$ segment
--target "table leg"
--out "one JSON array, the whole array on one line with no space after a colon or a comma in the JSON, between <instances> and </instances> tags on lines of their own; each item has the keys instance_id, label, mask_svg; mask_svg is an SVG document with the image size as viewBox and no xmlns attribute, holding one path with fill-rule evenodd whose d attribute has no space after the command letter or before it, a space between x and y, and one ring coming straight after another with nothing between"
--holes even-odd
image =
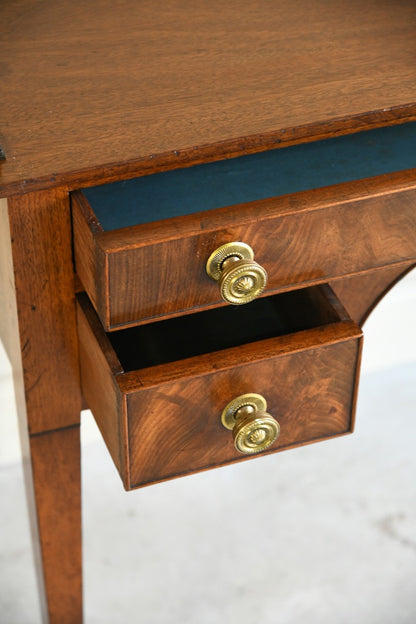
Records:
<instances>
[{"instance_id":1,"label":"table leg","mask_svg":"<svg viewBox=\"0 0 416 624\"><path fill-rule=\"evenodd\" d=\"M12 363L24 464L26 488L30 514L35 559L44 621L53 624L78 624L82 622L81 501L79 425L81 402L80 393L74 295L69 197L62 189L17 196L0 202L0 332Z\"/></svg>"}]
</instances>

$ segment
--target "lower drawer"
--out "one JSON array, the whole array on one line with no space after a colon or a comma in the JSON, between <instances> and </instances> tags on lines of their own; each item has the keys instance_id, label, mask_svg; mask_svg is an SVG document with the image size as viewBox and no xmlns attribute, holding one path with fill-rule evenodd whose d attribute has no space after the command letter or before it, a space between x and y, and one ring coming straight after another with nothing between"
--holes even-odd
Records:
<instances>
[{"instance_id":1,"label":"lower drawer","mask_svg":"<svg viewBox=\"0 0 416 624\"><path fill-rule=\"evenodd\" d=\"M84 396L93 413L126 488L132 488L245 459L255 454L265 454L347 433L352 431L362 336L360 329L350 319L328 286L323 285L261 299L241 308L227 307L106 334L86 295L80 295L78 303L82 385Z\"/></svg>"}]
</instances>

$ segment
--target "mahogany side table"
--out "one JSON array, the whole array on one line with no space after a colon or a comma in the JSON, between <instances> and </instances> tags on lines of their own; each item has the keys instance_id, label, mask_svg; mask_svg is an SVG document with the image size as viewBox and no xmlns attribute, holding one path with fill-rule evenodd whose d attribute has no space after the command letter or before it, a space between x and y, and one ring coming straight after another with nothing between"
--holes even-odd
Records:
<instances>
[{"instance_id":1,"label":"mahogany side table","mask_svg":"<svg viewBox=\"0 0 416 624\"><path fill-rule=\"evenodd\" d=\"M295 291L319 308L309 327L282 337L260 335L262 352L251 344L228 346L225 360L217 355L225 346L213 342L196 354L185 353L189 380L227 369L235 378L242 362L250 366L262 361L262 375L289 353L348 344L351 367L359 362L360 325L385 292L416 264L416 172L414 130L416 111L415 3L405 0L390 3L349 1L302 0L206 2L96 0L86 3L17 0L0 3L0 74L2 78L0 128L0 334L13 365L28 500L44 621L61 624L82 622L81 500L79 427L81 406L91 406L126 488L237 459L230 435L216 417L212 442L200 465L201 440L187 466L181 466L156 442L158 460L149 468L140 464L140 434L136 436L133 409L144 391L162 384L181 385L173 359L137 371L115 356L114 337L131 328L194 317L230 309L220 298L216 282L205 274L206 261L215 248L250 235L256 260L267 269L268 279L258 300L260 313L275 297L292 311ZM215 180L233 179L234 165L244 161L263 171L262 158L271 153L299 153L294 188L253 196L177 213L149 214L147 222L105 228L96 215L94 194L119 184L182 171L183 183L200 168L227 162L231 168L218 170ZM353 160L365 173L305 187L296 185L322 158L301 149L347 138L392 130L387 168L365 169L369 161L359 147ZM343 419L338 429L328 420L314 438L346 432L351 425L357 373L353 368L348 389L342 373L328 383ZM179 301L175 274L177 265L188 274L190 292ZM295 355L286 361L285 374L296 378L298 392L303 386ZM249 444L261 445L267 426L246 430ZM251 291L256 276L243 274L236 287L238 292ZM295 427L286 446L307 442ZM199 189L207 197L217 183L213 178ZM142 290L142 278L150 273L154 290ZM115 202L108 212L121 216L123 207ZM349 395L348 409L340 405L342 392ZM392 129L405 128L398 144ZM75 294L86 290L77 309ZM151 413L145 415L151 440ZM191 247L196 262L186 263ZM192 429L201 437L201 421ZM284 417L279 438L285 441ZM99 386L113 389L110 398ZM212 402L218 401L212 384ZM185 263L176 264L178 253Z\"/></svg>"}]
</instances>

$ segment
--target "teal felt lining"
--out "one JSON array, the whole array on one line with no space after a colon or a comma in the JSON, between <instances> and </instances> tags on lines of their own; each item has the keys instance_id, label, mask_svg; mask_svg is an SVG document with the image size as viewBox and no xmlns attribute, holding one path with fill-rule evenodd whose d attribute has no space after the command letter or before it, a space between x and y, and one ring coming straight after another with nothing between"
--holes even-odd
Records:
<instances>
[{"instance_id":1,"label":"teal felt lining","mask_svg":"<svg viewBox=\"0 0 416 624\"><path fill-rule=\"evenodd\" d=\"M104 230L111 230L217 208L336 184L416 167L416 122L381 128L346 136L264 152L192 167L159 173L131 180L104 185L83 190Z\"/></svg>"}]
</instances>

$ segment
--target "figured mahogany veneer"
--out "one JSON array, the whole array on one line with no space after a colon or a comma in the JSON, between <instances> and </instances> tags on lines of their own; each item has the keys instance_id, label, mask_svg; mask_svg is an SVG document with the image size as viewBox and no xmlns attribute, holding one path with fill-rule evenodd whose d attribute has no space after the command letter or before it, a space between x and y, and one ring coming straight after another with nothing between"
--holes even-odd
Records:
<instances>
[{"instance_id":1,"label":"figured mahogany veneer","mask_svg":"<svg viewBox=\"0 0 416 624\"><path fill-rule=\"evenodd\" d=\"M301 193L288 190L231 201L202 209L207 212L115 231L102 232L90 208L74 197L73 242L70 218L71 191L236 158L284 147L392 127L416 120L415 0L328 2L324 0L178 2L174 0L60 1L3 0L0 4L0 72L2 76L0 143L6 158L0 161L0 312L0 332L12 359L44 624L82 624L79 413L80 389L71 244L75 246L76 269L107 329L130 325L154 330L152 320L206 309L230 310L219 303L217 287L204 273L205 259L218 244L245 236L270 274L269 288L261 302L281 292L328 280L358 324L388 288L416 262L415 213L415 162L371 173L363 169L349 181L402 170L379 179ZM263 392L283 428L276 450L351 430L361 333L343 312L332 314L314 289L309 309L316 322L282 332L228 347L175 360L163 349L168 361L150 364L127 358L116 331L107 336L91 307L79 308L79 340L83 389L127 488L237 460L229 431L220 429L219 416L228 399L246 391ZM313 183L308 189L346 182ZM359 150L362 164L374 161Z\"/></svg>"},{"instance_id":2,"label":"figured mahogany veneer","mask_svg":"<svg viewBox=\"0 0 416 624\"><path fill-rule=\"evenodd\" d=\"M354 274L407 260L413 257L416 246L416 180L413 172L395 173L364 180L267 199L110 231L103 231L83 193L73 193L73 214L76 269L106 329L111 330L164 317L193 312L198 309L221 305L218 287L206 274L205 263L212 251L224 243L235 240L249 243L255 252L256 260L268 271L269 279L265 295Z\"/></svg>"},{"instance_id":3,"label":"figured mahogany veneer","mask_svg":"<svg viewBox=\"0 0 416 624\"><path fill-rule=\"evenodd\" d=\"M218 310L201 314L196 326L187 331L187 318L169 320L165 334L161 323L128 330L123 341L119 332L107 336L85 294L79 298L78 315L83 393L95 417L115 463L127 489L244 459L234 448L231 433L221 425L220 416L225 405L236 396L254 391L265 396L271 414L281 423L281 434L268 453L346 433L352 431L362 332L351 320L328 286L323 286L286 294L257 302L258 307L274 305L267 327L256 310L262 324L261 332L267 337L253 342L251 324L241 319L241 337L230 338L239 344L221 350L221 340L229 340L226 327L215 344L216 351L206 352L194 345L198 333L210 332L213 312L218 316ZM181 338L185 343L181 360L174 361L174 352L163 348L166 334L179 331L176 321L182 326ZM242 309L233 310L234 324L238 324Z\"/></svg>"},{"instance_id":4,"label":"figured mahogany veneer","mask_svg":"<svg viewBox=\"0 0 416 624\"><path fill-rule=\"evenodd\" d=\"M118 1L116 10L111 2L92 0L79 6L68 0L42 2L35 12L29 0L3 0L0 4L0 24L4 24L5 34L0 40L0 55L6 88L2 89L0 141L7 157L0 171L0 186L8 193L65 185L71 189L170 168L321 138L416 119L414 44L415 4L410 0L382 3L377 0L338 2L328 7L326 0L284 0L255 4L250 0L182 3L172 0Z\"/></svg>"}]
</instances>

